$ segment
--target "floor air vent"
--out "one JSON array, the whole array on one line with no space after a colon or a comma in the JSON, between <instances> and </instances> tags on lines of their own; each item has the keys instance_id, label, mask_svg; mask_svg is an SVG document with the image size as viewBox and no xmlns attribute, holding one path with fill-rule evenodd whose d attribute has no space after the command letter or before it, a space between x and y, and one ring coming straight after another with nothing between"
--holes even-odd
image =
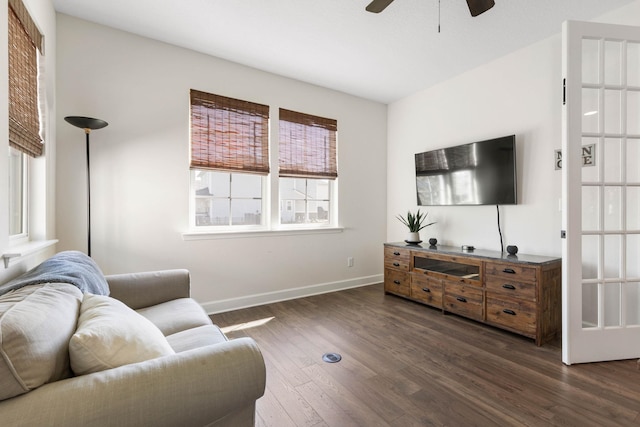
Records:
<instances>
[{"instance_id":1,"label":"floor air vent","mask_svg":"<svg viewBox=\"0 0 640 427\"><path fill-rule=\"evenodd\" d=\"M327 353L322 356L322 360L325 362L330 363L335 363L339 362L342 358L340 354L336 353Z\"/></svg>"}]
</instances>

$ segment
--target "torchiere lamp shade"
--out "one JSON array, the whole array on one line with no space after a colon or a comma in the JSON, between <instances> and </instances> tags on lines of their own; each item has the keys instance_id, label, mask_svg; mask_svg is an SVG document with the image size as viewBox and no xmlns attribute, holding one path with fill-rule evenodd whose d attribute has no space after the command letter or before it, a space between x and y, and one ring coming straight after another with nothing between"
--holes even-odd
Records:
<instances>
[{"instance_id":1,"label":"torchiere lamp shade","mask_svg":"<svg viewBox=\"0 0 640 427\"><path fill-rule=\"evenodd\" d=\"M109 124L104 120L87 117L79 116L68 116L63 119L69 123L77 127L84 129L94 130L99 129L106 127Z\"/></svg>"}]
</instances>

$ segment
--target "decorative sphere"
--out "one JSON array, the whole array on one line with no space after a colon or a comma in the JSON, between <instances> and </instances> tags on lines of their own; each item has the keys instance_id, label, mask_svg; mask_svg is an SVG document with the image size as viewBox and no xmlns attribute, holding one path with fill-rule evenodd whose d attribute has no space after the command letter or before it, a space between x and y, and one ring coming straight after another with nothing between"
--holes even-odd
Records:
<instances>
[{"instance_id":1,"label":"decorative sphere","mask_svg":"<svg viewBox=\"0 0 640 427\"><path fill-rule=\"evenodd\" d=\"M518 250L518 247L514 245L508 245L506 249L509 254L513 255L517 254Z\"/></svg>"}]
</instances>

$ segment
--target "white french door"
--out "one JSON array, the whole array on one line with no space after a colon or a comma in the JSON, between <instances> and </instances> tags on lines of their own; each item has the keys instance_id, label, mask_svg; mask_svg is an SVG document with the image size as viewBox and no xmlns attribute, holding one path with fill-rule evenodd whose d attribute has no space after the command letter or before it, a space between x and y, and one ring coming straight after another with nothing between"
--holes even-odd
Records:
<instances>
[{"instance_id":1,"label":"white french door","mask_svg":"<svg viewBox=\"0 0 640 427\"><path fill-rule=\"evenodd\" d=\"M563 70L564 82L563 133L563 166L562 170L563 204L562 224L566 234L563 244L563 320L562 358L566 364L635 358L640 357L640 27L634 27L570 21L563 24ZM594 148L595 158L583 159L583 146Z\"/></svg>"}]
</instances>

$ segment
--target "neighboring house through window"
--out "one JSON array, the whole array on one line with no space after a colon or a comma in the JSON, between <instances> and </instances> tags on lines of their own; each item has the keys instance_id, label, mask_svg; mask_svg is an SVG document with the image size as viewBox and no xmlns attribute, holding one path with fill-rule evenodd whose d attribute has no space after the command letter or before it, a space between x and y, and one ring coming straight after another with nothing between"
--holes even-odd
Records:
<instances>
[{"instance_id":1,"label":"neighboring house through window","mask_svg":"<svg viewBox=\"0 0 640 427\"><path fill-rule=\"evenodd\" d=\"M279 153L277 179L270 178L269 125L270 112L268 106L206 93L191 89L191 226L197 230L209 231L224 230L264 230L297 227L324 227L335 224L332 202L337 174L336 145L337 121L279 108L279 139L277 148ZM271 204L269 197L279 200L279 204ZM279 212L271 212L272 206L278 206Z\"/></svg>"},{"instance_id":2,"label":"neighboring house through window","mask_svg":"<svg viewBox=\"0 0 640 427\"><path fill-rule=\"evenodd\" d=\"M44 55L44 39L21 0L9 0L8 19L9 85L9 235L15 239L28 239L28 163L28 157L40 157L43 152L42 138L40 136L41 120L39 108L39 79L38 70L39 52Z\"/></svg>"}]
</instances>

